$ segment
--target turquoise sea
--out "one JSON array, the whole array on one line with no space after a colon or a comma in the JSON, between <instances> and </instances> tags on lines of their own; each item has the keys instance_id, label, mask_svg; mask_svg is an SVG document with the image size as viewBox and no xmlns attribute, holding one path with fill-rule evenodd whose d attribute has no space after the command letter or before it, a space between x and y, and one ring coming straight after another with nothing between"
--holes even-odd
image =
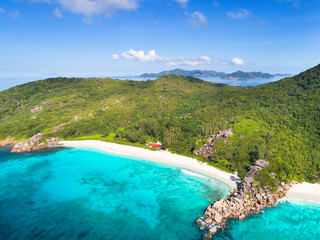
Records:
<instances>
[{"instance_id":1,"label":"turquoise sea","mask_svg":"<svg viewBox=\"0 0 320 240\"><path fill-rule=\"evenodd\" d=\"M136 159L130 159L87 149L55 148L34 153L16 154L9 153L10 148L0 148L0 239L10 240L25 239L146 239L201 239L202 235L195 222L210 202L227 195L230 187L216 180L176 168ZM266 209L264 214L254 215L243 221L230 221L228 229L215 235L213 239L252 239L256 240L277 239L320 239L320 207L316 205L296 203L282 203L273 208Z\"/></svg>"}]
</instances>

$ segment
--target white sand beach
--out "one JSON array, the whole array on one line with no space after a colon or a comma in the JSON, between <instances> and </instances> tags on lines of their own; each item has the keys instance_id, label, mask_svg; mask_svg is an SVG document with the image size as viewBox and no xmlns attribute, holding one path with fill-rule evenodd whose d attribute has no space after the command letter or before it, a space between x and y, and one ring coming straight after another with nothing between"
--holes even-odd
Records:
<instances>
[{"instance_id":1,"label":"white sand beach","mask_svg":"<svg viewBox=\"0 0 320 240\"><path fill-rule=\"evenodd\" d=\"M304 182L300 184L296 184L292 187L287 195L288 200L294 200L302 201L315 202L320 204L320 184L313 184L305 182Z\"/></svg>"},{"instance_id":2,"label":"white sand beach","mask_svg":"<svg viewBox=\"0 0 320 240\"><path fill-rule=\"evenodd\" d=\"M147 149L125 145L93 140L81 140L77 141L64 141L60 142L63 146L72 147L91 148L107 152L124 156L128 156L150 161L161 163L178 167L192 171L195 173L200 173L219 180L233 187L236 187L236 183L241 180L236 175L225 172L201 162L195 159L171 153L167 151L151 151ZM300 201L307 201L320 203L320 184L312 184L304 182L300 184L296 184L292 187L287 195L287 200Z\"/></svg>"},{"instance_id":3,"label":"white sand beach","mask_svg":"<svg viewBox=\"0 0 320 240\"><path fill-rule=\"evenodd\" d=\"M167 151L151 151L147 149L119 144L100 141L92 140L81 140L77 141L64 141L60 142L63 146L70 147L74 147L91 148L104 151L111 153L120 155L133 157L149 161L152 161L178 167L192 171L196 173L200 173L210 177L214 178L223 182L233 187L236 187L236 182L241 180L235 175L225 172L218 169L210 166L195 159L171 153Z\"/></svg>"}]
</instances>

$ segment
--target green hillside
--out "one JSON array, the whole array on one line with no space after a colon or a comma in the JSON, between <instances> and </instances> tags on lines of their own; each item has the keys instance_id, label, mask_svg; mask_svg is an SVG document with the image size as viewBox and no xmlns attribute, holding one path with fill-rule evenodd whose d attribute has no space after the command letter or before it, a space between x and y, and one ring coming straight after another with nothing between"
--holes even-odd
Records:
<instances>
[{"instance_id":1,"label":"green hillside","mask_svg":"<svg viewBox=\"0 0 320 240\"><path fill-rule=\"evenodd\" d=\"M22 139L30 137L36 133L43 132L47 136L57 136L67 139L98 139L125 143L144 144L150 140L159 140L168 148L179 153L192 155L194 150L206 143L209 136L231 126L234 133L225 143L223 139L216 141L213 152L209 160L211 164L234 171L238 171L241 177L245 176L246 168L258 159L266 159L272 163L265 171L274 172L284 181L296 180L319 181L320 161L320 65L294 77L248 89L206 82L195 78L172 75L165 76L153 81L142 82L105 79L54 78L21 85L0 93L0 139L11 137ZM32 113L31 109L38 110Z\"/></svg>"}]
</instances>

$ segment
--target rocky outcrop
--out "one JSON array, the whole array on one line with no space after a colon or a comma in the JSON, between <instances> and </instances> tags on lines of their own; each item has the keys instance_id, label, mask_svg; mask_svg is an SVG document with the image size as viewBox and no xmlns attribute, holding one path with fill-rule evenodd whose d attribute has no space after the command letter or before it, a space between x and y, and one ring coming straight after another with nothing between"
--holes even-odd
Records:
<instances>
[{"instance_id":1,"label":"rocky outcrop","mask_svg":"<svg viewBox=\"0 0 320 240\"><path fill-rule=\"evenodd\" d=\"M219 132L219 133L213 135L208 138L208 144L204 144L199 150L195 150L194 153L198 155L202 155L207 158L210 156L213 150L213 147L215 139L219 138L220 139L225 139L233 135L232 128L228 128L224 130Z\"/></svg>"},{"instance_id":2,"label":"rocky outcrop","mask_svg":"<svg viewBox=\"0 0 320 240\"><path fill-rule=\"evenodd\" d=\"M38 133L36 134L27 140L23 142L17 143L14 145L11 151L11 152L16 153L28 152L37 150L43 148L45 148L58 144L59 141L61 141L63 140L57 137L51 137L47 139L43 140L42 139L44 135L43 133Z\"/></svg>"},{"instance_id":3,"label":"rocky outcrop","mask_svg":"<svg viewBox=\"0 0 320 240\"><path fill-rule=\"evenodd\" d=\"M78 116L75 116L73 117L74 121L78 121L82 119L82 118Z\"/></svg>"},{"instance_id":4,"label":"rocky outcrop","mask_svg":"<svg viewBox=\"0 0 320 240\"><path fill-rule=\"evenodd\" d=\"M36 106L30 110L32 114L33 113L41 110L44 108L41 106Z\"/></svg>"},{"instance_id":5,"label":"rocky outcrop","mask_svg":"<svg viewBox=\"0 0 320 240\"><path fill-rule=\"evenodd\" d=\"M62 129L64 125L69 124L67 123L63 123L55 127L54 128L55 133L56 132L61 130Z\"/></svg>"},{"instance_id":6,"label":"rocky outcrop","mask_svg":"<svg viewBox=\"0 0 320 240\"><path fill-rule=\"evenodd\" d=\"M33 113L39 111L43 109L43 106L35 106L34 108L30 109L31 113ZM43 104L41 105L48 106L54 106L55 104L51 102L46 101L41 103Z\"/></svg>"},{"instance_id":7,"label":"rocky outcrop","mask_svg":"<svg viewBox=\"0 0 320 240\"><path fill-rule=\"evenodd\" d=\"M45 101L47 102L42 102L43 105L48 106L54 106L55 104L51 102L49 102Z\"/></svg>"},{"instance_id":8,"label":"rocky outcrop","mask_svg":"<svg viewBox=\"0 0 320 240\"><path fill-rule=\"evenodd\" d=\"M201 230L209 230L205 233L204 238L209 239L207 234L214 234L217 230L226 227L226 222L230 219L237 219L242 220L251 214L258 213L265 207L273 206L279 199L286 195L286 194L291 187L283 182L277 182L278 190L273 193L271 187L266 187L262 188L257 186L254 177L256 173L269 165L269 162L263 160L259 160L252 166L250 166L250 170L247 177L242 180L238 187L233 190L227 199L221 199L209 205L201 218L196 221L198 224Z\"/></svg>"},{"instance_id":9,"label":"rocky outcrop","mask_svg":"<svg viewBox=\"0 0 320 240\"><path fill-rule=\"evenodd\" d=\"M48 146L51 146L56 145L61 141L62 141L64 140L58 137L50 137L46 139L45 142L47 142Z\"/></svg>"},{"instance_id":10,"label":"rocky outcrop","mask_svg":"<svg viewBox=\"0 0 320 240\"><path fill-rule=\"evenodd\" d=\"M224 130L214 135L213 135L208 139L209 143L214 143L212 142L216 139L214 138L219 138L224 139L230 137L232 134L233 136L232 128L228 128Z\"/></svg>"},{"instance_id":11,"label":"rocky outcrop","mask_svg":"<svg viewBox=\"0 0 320 240\"><path fill-rule=\"evenodd\" d=\"M7 138L4 140L0 141L0 147L2 147L11 146L16 144L16 141L12 140L14 139L7 137L9 138Z\"/></svg>"}]
</instances>

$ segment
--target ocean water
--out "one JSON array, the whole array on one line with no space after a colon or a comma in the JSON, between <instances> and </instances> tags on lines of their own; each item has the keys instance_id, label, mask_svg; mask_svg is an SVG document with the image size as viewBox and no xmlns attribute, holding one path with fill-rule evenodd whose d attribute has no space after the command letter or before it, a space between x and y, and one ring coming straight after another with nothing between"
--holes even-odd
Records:
<instances>
[{"instance_id":1,"label":"ocean water","mask_svg":"<svg viewBox=\"0 0 320 240\"><path fill-rule=\"evenodd\" d=\"M243 221L239 221L233 220L229 222L228 227L225 231L218 232L214 237L215 240L291 240L320 240L320 205L313 204L309 203L295 202L293 203L283 203L271 208L265 208L263 214L251 215Z\"/></svg>"},{"instance_id":2,"label":"ocean water","mask_svg":"<svg viewBox=\"0 0 320 240\"><path fill-rule=\"evenodd\" d=\"M76 149L55 149L38 153L14 154L8 153L9 148L2 148L0 152L0 239L131 239L198 239L201 234L194 222L211 200L217 199L226 195L231 188L224 184L201 175L196 175L189 171L160 165L148 162L124 158L95 151Z\"/></svg>"},{"instance_id":3,"label":"ocean water","mask_svg":"<svg viewBox=\"0 0 320 240\"><path fill-rule=\"evenodd\" d=\"M274 82L282 79L286 77L281 76L277 76L273 78L257 79L250 79L236 80L226 79L222 79L219 77L197 77L205 81L216 83L226 84L234 86L256 86L264 84L271 82ZM128 79L136 81L141 81L154 80L158 78L152 77L145 77L125 76L121 76L119 77L114 77L114 78L122 80L126 80Z\"/></svg>"},{"instance_id":4,"label":"ocean water","mask_svg":"<svg viewBox=\"0 0 320 240\"><path fill-rule=\"evenodd\" d=\"M9 154L9 148L0 148L0 239L101 239L201 239L201 233L194 221L201 214L210 202L227 195L230 187L220 182L190 171L135 159L126 158L86 149L55 148L34 153L18 154ZM320 239L320 206L292 203L284 203L272 208L265 209L265 214L254 215L243 221L231 221L226 230L215 235L213 239Z\"/></svg>"}]
</instances>

